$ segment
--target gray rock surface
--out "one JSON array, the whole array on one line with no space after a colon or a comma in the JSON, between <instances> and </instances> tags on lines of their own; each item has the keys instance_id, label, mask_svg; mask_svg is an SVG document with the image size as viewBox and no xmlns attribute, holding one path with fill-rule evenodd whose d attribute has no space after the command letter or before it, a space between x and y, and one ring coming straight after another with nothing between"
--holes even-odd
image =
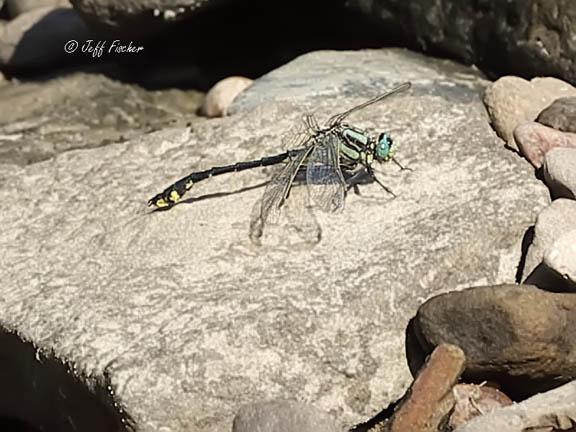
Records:
<instances>
[{"instance_id":1,"label":"gray rock surface","mask_svg":"<svg viewBox=\"0 0 576 432\"><path fill-rule=\"evenodd\" d=\"M70 0L6 0L6 7L11 18L13 18L26 12L36 9L44 7L53 7L70 6ZM1 9L2 2L0 2L0 7Z\"/></svg>"},{"instance_id":2,"label":"gray rock surface","mask_svg":"<svg viewBox=\"0 0 576 432\"><path fill-rule=\"evenodd\" d=\"M576 422L576 382L573 381L563 386L545 393L536 395L522 402L500 409L491 412L485 415L477 417L461 427L454 432L501 432L552 431L570 431Z\"/></svg>"},{"instance_id":3,"label":"gray rock surface","mask_svg":"<svg viewBox=\"0 0 576 432\"><path fill-rule=\"evenodd\" d=\"M468 63L490 68L500 74L519 74L531 76L555 75L576 84L576 45L573 38L576 21L576 4L571 0L536 1L512 0L486 0L479 2L452 0L407 1L401 0L351 0L346 3L350 8L362 12L379 26L384 34L403 39L426 50L441 52Z\"/></svg>"},{"instance_id":4,"label":"gray rock surface","mask_svg":"<svg viewBox=\"0 0 576 432\"><path fill-rule=\"evenodd\" d=\"M62 8L44 7L29 11L8 22L0 36L0 68L15 71L46 68L71 63L75 63L85 58L94 61L86 54L77 52L67 53L64 48L70 40L83 41L93 38L93 34L75 11L71 8Z\"/></svg>"},{"instance_id":5,"label":"gray rock surface","mask_svg":"<svg viewBox=\"0 0 576 432\"><path fill-rule=\"evenodd\" d=\"M344 431L341 427L337 425L333 418L327 414L309 405L288 401L272 401L250 404L242 407L234 418L232 432L333 432Z\"/></svg>"},{"instance_id":6,"label":"gray rock surface","mask_svg":"<svg viewBox=\"0 0 576 432\"><path fill-rule=\"evenodd\" d=\"M14 82L0 87L0 163L13 163L21 165L42 161L69 150L96 147L137 137L144 133L178 123L184 125L195 118L194 113L201 101L200 93L193 91L170 90L158 91L146 91L138 86L122 83L97 74L73 73L62 77L39 82L20 83Z\"/></svg>"},{"instance_id":7,"label":"gray rock surface","mask_svg":"<svg viewBox=\"0 0 576 432\"><path fill-rule=\"evenodd\" d=\"M506 76L499 79L489 86L484 96L484 100L491 118L491 122L499 136L507 142L509 146L515 147L513 133L517 126L525 122L534 121L542 110L549 106L553 101L561 97L576 96L576 88L569 84L555 78L534 78L530 81L514 76Z\"/></svg>"},{"instance_id":8,"label":"gray rock surface","mask_svg":"<svg viewBox=\"0 0 576 432\"><path fill-rule=\"evenodd\" d=\"M0 214L0 272L3 282L0 294L1 319L41 346L51 348L97 375L107 366L117 394L143 432L228 432L239 406L262 399L295 399L311 404L349 426L367 420L402 394L411 381L404 354L405 326L422 300L443 291L480 284L496 284L513 280L520 257L522 235L548 201L546 187L533 176L531 167L506 149L493 133L480 96L485 82L467 68L398 50L318 53L308 54L258 80L234 102L235 115L196 123L193 130L182 128L166 129L126 142L99 148L67 152L29 167L4 166L0 183ZM168 211L140 215L148 198L190 171L285 151L281 137L308 111L315 111L321 121L409 79L413 82L412 90L350 117L351 124L390 132L398 146L397 158L414 171L401 171L391 164L378 167L380 179L399 195L393 200L374 184L360 186L362 195L349 194L342 215L316 214L323 231L322 242L310 249L293 230L283 224L270 232L262 247L253 246L247 235L251 209L264 190L255 187L270 178L273 168L220 177L196 185L190 199Z\"/></svg>"},{"instance_id":9,"label":"gray rock surface","mask_svg":"<svg viewBox=\"0 0 576 432\"><path fill-rule=\"evenodd\" d=\"M418 343L423 351L427 352L441 344L452 344L460 347L466 355L466 368L462 379L491 380L501 383L506 394L518 398L524 398L544 389L549 389L576 378L576 363L574 354L574 334L570 330L576 323L576 297L571 293L551 293L529 285L510 285L502 285L470 288L459 292L451 292L431 298L419 308L407 343Z\"/></svg>"},{"instance_id":10,"label":"gray rock surface","mask_svg":"<svg viewBox=\"0 0 576 432\"><path fill-rule=\"evenodd\" d=\"M556 100L548 107L541 112L537 117L537 121L545 125L564 132L576 132L576 97L564 97Z\"/></svg>"},{"instance_id":11,"label":"gray rock surface","mask_svg":"<svg viewBox=\"0 0 576 432\"><path fill-rule=\"evenodd\" d=\"M544 178L554 197L562 197L572 199L576 199L576 147L573 148L562 147L558 148L554 148L547 152L544 161L543 172Z\"/></svg>"},{"instance_id":12,"label":"gray rock surface","mask_svg":"<svg viewBox=\"0 0 576 432\"><path fill-rule=\"evenodd\" d=\"M553 245L562 235L575 229L576 227L576 201L565 199L557 199L538 215L534 231L534 238L528 249L523 270L522 277L523 283L534 284L542 288L556 291L564 289L561 279L550 273L543 262L544 257Z\"/></svg>"},{"instance_id":13,"label":"gray rock surface","mask_svg":"<svg viewBox=\"0 0 576 432\"><path fill-rule=\"evenodd\" d=\"M576 228L560 236L548 250L544 257L544 264L566 279L572 284L571 288L576 291Z\"/></svg>"},{"instance_id":14,"label":"gray rock surface","mask_svg":"<svg viewBox=\"0 0 576 432\"><path fill-rule=\"evenodd\" d=\"M129 0L70 0L73 6L86 20L91 25L102 31L129 34L133 36L149 36L154 32L165 28L171 23L185 19L197 13L225 2L224 0L141 0L137 1Z\"/></svg>"}]
</instances>

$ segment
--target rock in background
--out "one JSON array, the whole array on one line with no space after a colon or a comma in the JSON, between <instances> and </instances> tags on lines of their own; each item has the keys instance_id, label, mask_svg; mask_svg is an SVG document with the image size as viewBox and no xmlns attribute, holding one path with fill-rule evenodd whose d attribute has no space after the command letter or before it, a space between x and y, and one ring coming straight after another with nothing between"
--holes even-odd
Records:
<instances>
[{"instance_id":1,"label":"rock in background","mask_svg":"<svg viewBox=\"0 0 576 432\"><path fill-rule=\"evenodd\" d=\"M453 57L470 64L475 64L499 74L518 74L524 76L552 75L561 77L571 82L576 82L576 44L573 39L576 26L576 4L571 0L513 0L509 1L491 0L476 2L453 0L428 0L407 2L403 0L352 0L348 2L352 9L360 11L380 25L382 32L428 52Z\"/></svg>"},{"instance_id":2,"label":"rock in background","mask_svg":"<svg viewBox=\"0 0 576 432\"><path fill-rule=\"evenodd\" d=\"M11 85L0 87L0 163L24 165L45 160L65 151L102 146L140 136L147 132L178 124L182 126L195 118L194 113L200 103L201 97L200 92L177 90L148 91L137 86L119 82L108 78L100 74L74 73L66 76L40 82L15 83Z\"/></svg>"},{"instance_id":3,"label":"rock in background","mask_svg":"<svg viewBox=\"0 0 576 432\"><path fill-rule=\"evenodd\" d=\"M90 31L76 11L69 7L56 8L52 7L43 7L33 9L18 16L14 19L6 23L0 34L0 68L5 71L20 71L34 69L55 69L65 65L84 61L89 57L78 50L72 54L65 51L66 44L72 39L81 42L94 38L94 33Z\"/></svg>"},{"instance_id":4,"label":"rock in background","mask_svg":"<svg viewBox=\"0 0 576 432\"><path fill-rule=\"evenodd\" d=\"M70 7L70 0L6 0L6 7L10 17L14 18L17 16L35 9L46 7ZM0 10L2 3L0 0Z\"/></svg>"},{"instance_id":5,"label":"rock in background","mask_svg":"<svg viewBox=\"0 0 576 432\"><path fill-rule=\"evenodd\" d=\"M545 187L532 176L531 166L504 148L491 129L481 98L485 81L469 69L444 61L435 61L401 50L321 53L308 54L258 80L233 103L230 117L203 122L193 128L168 129L107 147L67 152L30 167L10 166L3 170L0 197L8 205L0 208L0 255L3 292L0 303L4 321L41 347L48 347L96 375L107 369L117 394L143 432L229 431L234 415L243 404L261 400L288 399L310 403L350 426L370 417L403 393L411 379L404 358L404 327L423 299L445 291L481 284L497 284L513 280L520 257L522 235L548 201ZM390 132L399 148L398 159L414 171L401 171L393 165L378 167L380 179L399 195L393 200L374 184L361 187L362 196L348 195L346 211L339 215L316 215L323 229L322 241L313 249L302 243L293 229L270 230L263 247L252 246L247 235L250 210L263 191L256 186L270 178L273 168L223 177L197 185L189 199L168 212L140 214L148 198L188 172L224 163L253 159L286 150L280 138L308 111L316 112L320 121L410 79L414 88L348 119L356 125Z\"/></svg>"},{"instance_id":6,"label":"rock in background","mask_svg":"<svg viewBox=\"0 0 576 432\"><path fill-rule=\"evenodd\" d=\"M127 0L71 0L72 5L90 24L102 31L116 33L127 33L133 36L140 36L149 37L156 31L164 29L174 22L183 20L208 8L223 3L223 0L141 0L137 1Z\"/></svg>"},{"instance_id":7,"label":"rock in background","mask_svg":"<svg viewBox=\"0 0 576 432\"><path fill-rule=\"evenodd\" d=\"M421 306L410 328L408 345L416 344L428 354L434 347L443 344L453 344L462 348L466 355L466 369L462 378L469 380L489 380L501 384L505 392L516 399L528 397L540 391L551 389L576 378L576 363L574 359L572 332L566 330L575 326L576 297L572 294L548 292L529 285L501 285L497 286L476 287L457 292L451 292L432 298ZM414 370L418 364L412 364Z\"/></svg>"}]
</instances>

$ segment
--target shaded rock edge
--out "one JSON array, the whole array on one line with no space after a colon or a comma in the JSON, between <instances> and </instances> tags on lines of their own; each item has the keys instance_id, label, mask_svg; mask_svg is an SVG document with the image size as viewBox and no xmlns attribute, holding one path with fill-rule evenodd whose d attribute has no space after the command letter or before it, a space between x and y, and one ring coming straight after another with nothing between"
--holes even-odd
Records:
<instances>
[{"instance_id":1,"label":"shaded rock edge","mask_svg":"<svg viewBox=\"0 0 576 432\"><path fill-rule=\"evenodd\" d=\"M51 350L40 348L17 333L0 323L0 375L3 384L0 393L0 426L26 426L28 430L71 432L75 431L92 432L133 432L137 431L135 422L116 398L108 372L104 370L101 374L93 374L83 369L78 365L57 355Z\"/></svg>"}]
</instances>

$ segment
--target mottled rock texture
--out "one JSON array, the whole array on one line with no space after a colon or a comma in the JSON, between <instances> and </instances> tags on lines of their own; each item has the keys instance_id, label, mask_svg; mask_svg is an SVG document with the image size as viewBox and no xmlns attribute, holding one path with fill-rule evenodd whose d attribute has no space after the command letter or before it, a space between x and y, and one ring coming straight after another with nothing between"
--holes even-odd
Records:
<instances>
[{"instance_id":1,"label":"mottled rock texture","mask_svg":"<svg viewBox=\"0 0 576 432\"><path fill-rule=\"evenodd\" d=\"M454 57L468 63L483 66L501 74L516 74L526 76L558 76L576 84L576 43L574 37L576 25L576 4L571 0L485 0L476 2L455 0L431 0L415 1L393 0L352 0L347 3L352 8L360 11L381 26L382 32L409 42L425 50Z\"/></svg>"},{"instance_id":2,"label":"mottled rock texture","mask_svg":"<svg viewBox=\"0 0 576 432\"><path fill-rule=\"evenodd\" d=\"M412 325L408 343L417 343L426 353L439 344L453 344L462 348L466 355L466 369L462 377L470 379L493 380L502 384L506 393L515 397L527 397L543 389L550 389L576 378L576 364L574 353L574 334L571 330L576 324L576 297L571 293L552 293L527 285L501 285L499 286L477 287L441 295L429 300L420 307Z\"/></svg>"},{"instance_id":3,"label":"mottled rock texture","mask_svg":"<svg viewBox=\"0 0 576 432\"><path fill-rule=\"evenodd\" d=\"M343 432L343 429L327 414L311 406L305 404L288 401L270 401L250 404L241 408L234 419L232 432L263 432L267 431L282 432Z\"/></svg>"},{"instance_id":4,"label":"mottled rock texture","mask_svg":"<svg viewBox=\"0 0 576 432\"><path fill-rule=\"evenodd\" d=\"M178 124L183 125L195 118L194 113L202 100L199 92L173 89L153 91L147 91L136 85L124 83L108 78L98 73L74 73L65 76L38 82L10 82L0 88L0 163L11 163L22 165L43 161L66 151L98 147L138 137L147 132Z\"/></svg>"},{"instance_id":5,"label":"mottled rock texture","mask_svg":"<svg viewBox=\"0 0 576 432\"><path fill-rule=\"evenodd\" d=\"M546 187L533 176L532 167L504 148L491 129L481 98L485 82L469 69L447 61L434 61L403 50L369 50L358 52L319 52L308 54L258 80L233 103L230 117L197 122L193 128L170 128L104 147L65 152L41 163L25 166L3 165L0 184L0 263L2 320L42 347L49 347L97 375L107 367L117 395L143 432L228 432L240 406L259 400L288 399L309 403L349 426L366 420L403 394L411 380L404 353L405 325L424 299L455 288L512 281L520 258L522 235L548 201ZM399 195L393 200L375 184L360 185L361 195L349 194L344 211L338 215L316 214L323 231L321 242L312 248L302 243L296 231L285 224L271 230L262 247L253 246L247 235L251 209L264 190L260 186L276 171L271 168L218 177L196 185L184 202L169 211L141 214L147 200L172 182L194 170L284 152L283 135L308 112L314 111L322 124L331 116L385 91L406 80L413 81L412 89L347 119L360 127L389 131L398 146L397 158L414 171L401 171L392 164L377 167L380 179Z\"/></svg>"}]
</instances>

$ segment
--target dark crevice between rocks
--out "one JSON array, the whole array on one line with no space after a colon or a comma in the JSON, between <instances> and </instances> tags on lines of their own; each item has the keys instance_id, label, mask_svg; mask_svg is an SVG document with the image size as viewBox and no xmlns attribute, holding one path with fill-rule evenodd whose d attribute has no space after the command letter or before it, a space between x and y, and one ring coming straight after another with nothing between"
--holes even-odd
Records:
<instances>
[{"instance_id":1,"label":"dark crevice between rocks","mask_svg":"<svg viewBox=\"0 0 576 432\"><path fill-rule=\"evenodd\" d=\"M95 376L90 375L71 362L57 357L53 352L43 351L4 326L0 326L0 381L2 385L0 389L0 430L15 432L136 432L135 423L115 397L108 373Z\"/></svg>"},{"instance_id":2,"label":"dark crevice between rocks","mask_svg":"<svg viewBox=\"0 0 576 432\"><path fill-rule=\"evenodd\" d=\"M521 245L521 254L515 277L515 282L519 284L522 283L522 275L525 267L528 250L533 241L535 233L535 226L530 226L526 231L523 237Z\"/></svg>"},{"instance_id":3,"label":"dark crevice between rocks","mask_svg":"<svg viewBox=\"0 0 576 432\"><path fill-rule=\"evenodd\" d=\"M402 398L400 400L393 402L373 417L367 421L351 428L348 432L368 432L382 429L373 429L378 425L380 428L387 423L394 413L396 409L402 401Z\"/></svg>"},{"instance_id":4,"label":"dark crevice between rocks","mask_svg":"<svg viewBox=\"0 0 576 432\"><path fill-rule=\"evenodd\" d=\"M302 0L286 3L271 2L264 0L250 0L212 8L174 26L172 30L145 43L147 53L151 58L132 58L136 64L126 66L137 67L140 72L148 70L153 72L139 84L147 86L155 86L153 71L171 64L177 67L193 66L197 69L190 77L188 84L202 90L207 90L217 81L228 76L237 75L256 78L289 62L301 54L322 49L349 50L387 46L392 45L379 33L377 24L372 24L364 17L345 8L343 0L317 0L313 2Z\"/></svg>"}]
</instances>

